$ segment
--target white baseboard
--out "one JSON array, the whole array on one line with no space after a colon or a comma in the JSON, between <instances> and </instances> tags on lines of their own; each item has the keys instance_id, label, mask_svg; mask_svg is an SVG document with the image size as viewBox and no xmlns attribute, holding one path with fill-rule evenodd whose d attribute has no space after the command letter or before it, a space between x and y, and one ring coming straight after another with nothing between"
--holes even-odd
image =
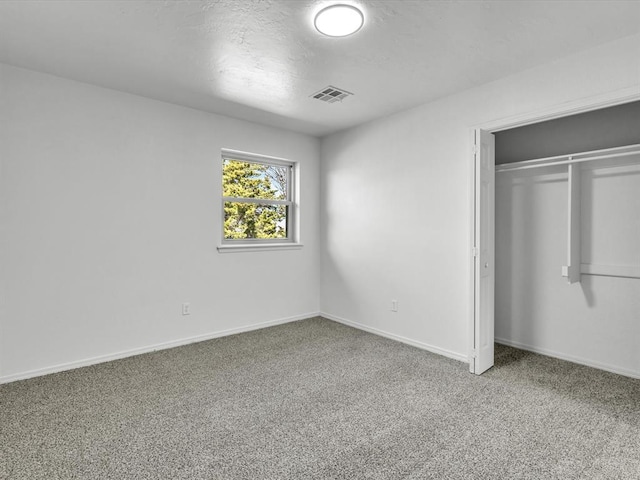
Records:
<instances>
[{"instance_id":1,"label":"white baseboard","mask_svg":"<svg viewBox=\"0 0 640 480\"><path fill-rule=\"evenodd\" d=\"M10 383L16 381L88 366L147 353L200 342L212 339L236 334L260 329L314 317L319 316L319 311L305 314L253 324L249 325L180 339L104 355L94 357L18 373L0 377L0 384Z\"/></svg>"},{"instance_id":2,"label":"white baseboard","mask_svg":"<svg viewBox=\"0 0 640 480\"><path fill-rule=\"evenodd\" d=\"M506 339L496 337L495 342L497 343L532 352L582 365L595 368L617 374L637 379L640 379L640 372L625 368L612 365L558 352L544 348L537 347Z\"/></svg>"},{"instance_id":3,"label":"white baseboard","mask_svg":"<svg viewBox=\"0 0 640 480\"><path fill-rule=\"evenodd\" d=\"M467 355L462 354L437 347L418 341L394 334L350 320L349 320L333 315L321 311L320 316L339 323L361 330L407 344L430 352L463 362L468 363L468 359Z\"/></svg>"}]
</instances>

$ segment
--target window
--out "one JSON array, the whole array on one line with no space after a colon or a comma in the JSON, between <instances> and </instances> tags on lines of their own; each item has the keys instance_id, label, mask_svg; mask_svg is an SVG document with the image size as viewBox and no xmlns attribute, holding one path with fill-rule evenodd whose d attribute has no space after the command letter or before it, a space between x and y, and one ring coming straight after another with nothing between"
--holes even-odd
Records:
<instances>
[{"instance_id":1,"label":"window","mask_svg":"<svg viewBox=\"0 0 640 480\"><path fill-rule=\"evenodd\" d=\"M279 247L296 245L295 204L294 199L295 163L286 160L229 150L222 150L222 244L220 249L255 247L262 249L266 247Z\"/></svg>"}]
</instances>

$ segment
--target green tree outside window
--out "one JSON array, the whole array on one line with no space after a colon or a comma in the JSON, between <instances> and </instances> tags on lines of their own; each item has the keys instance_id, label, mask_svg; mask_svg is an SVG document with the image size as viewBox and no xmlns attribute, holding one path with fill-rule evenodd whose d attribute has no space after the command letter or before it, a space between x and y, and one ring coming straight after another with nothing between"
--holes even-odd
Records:
<instances>
[{"instance_id":1,"label":"green tree outside window","mask_svg":"<svg viewBox=\"0 0 640 480\"><path fill-rule=\"evenodd\" d=\"M223 162L224 231L224 240L261 239L288 239L288 216L290 209L289 186L289 171L290 167L282 165L263 164L225 158Z\"/></svg>"}]
</instances>

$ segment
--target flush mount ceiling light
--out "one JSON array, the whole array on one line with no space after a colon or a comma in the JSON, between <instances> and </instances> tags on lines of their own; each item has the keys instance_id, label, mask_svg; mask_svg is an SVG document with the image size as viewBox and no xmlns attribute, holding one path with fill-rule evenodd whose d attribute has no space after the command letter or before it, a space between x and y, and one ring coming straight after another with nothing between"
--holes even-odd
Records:
<instances>
[{"instance_id":1,"label":"flush mount ceiling light","mask_svg":"<svg viewBox=\"0 0 640 480\"><path fill-rule=\"evenodd\" d=\"M337 37L348 36L360 30L364 23L364 17L362 12L357 8L351 5L341 4L336 4L327 7L319 11L316 16L314 22L315 28L322 34L333 37Z\"/></svg>"}]
</instances>

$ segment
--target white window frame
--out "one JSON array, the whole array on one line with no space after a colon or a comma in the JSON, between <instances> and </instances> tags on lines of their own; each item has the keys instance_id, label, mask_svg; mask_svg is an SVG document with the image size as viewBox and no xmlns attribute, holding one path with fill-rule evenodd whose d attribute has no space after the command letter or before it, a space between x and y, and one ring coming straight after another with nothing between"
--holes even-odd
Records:
<instances>
[{"instance_id":1,"label":"white window frame","mask_svg":"<svg viewBox=\"0 0 640 480\"><path fill-rule=\"evenodd\" d=\"M221 242L217 250L222 253L241 251L250 251L294 249L303 247L298 238L298 207L297 202L298 176L298 163L287 159L222 148L220 170L222 176L225 160L234 160L267 165L283 166L287 167L287 183L286 200L259 199L239 197L229 197L222 195L220 204L221 214ZM225 215L224 208L225 202L255 203L265 205L284 205L288 206L287 215L287 238L267 239L226 239L224 235L224 225ZM222 177L219 182L222 188Z\"/></svg>"}]
</instances>

